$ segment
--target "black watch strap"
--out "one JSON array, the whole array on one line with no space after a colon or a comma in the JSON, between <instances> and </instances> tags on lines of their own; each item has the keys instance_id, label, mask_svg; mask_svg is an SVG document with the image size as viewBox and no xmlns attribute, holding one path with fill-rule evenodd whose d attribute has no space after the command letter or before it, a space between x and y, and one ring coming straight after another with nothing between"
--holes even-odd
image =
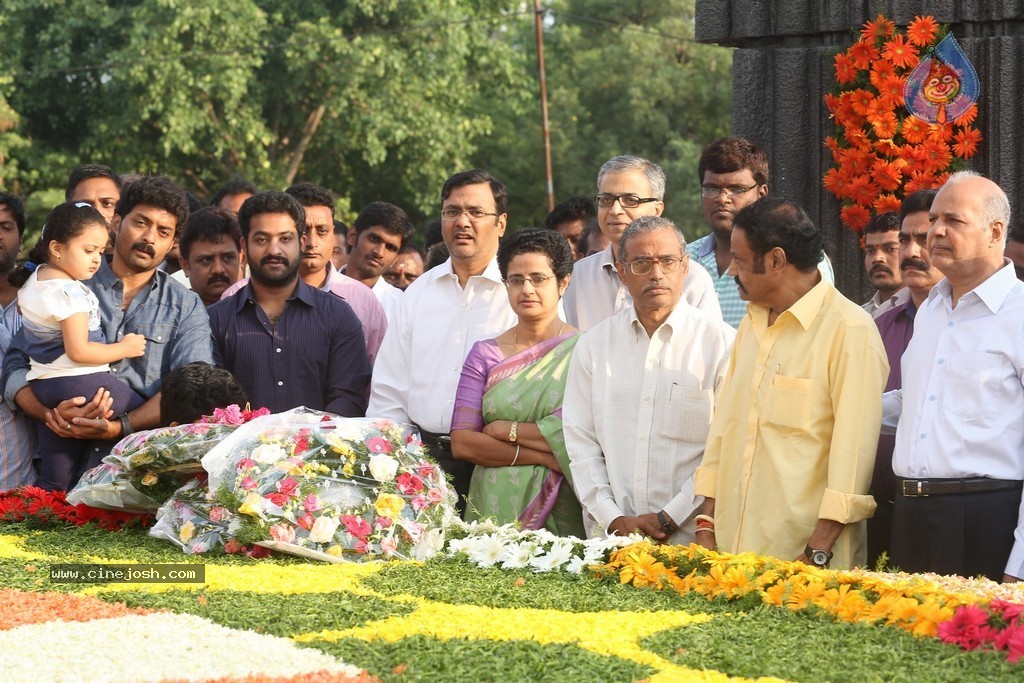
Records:
<instances>
[{"instance_id":1,"label":"black watch strap","mask_svg":"<svg viewBox=\"0 0 1024 683\"><path fill-rule=\"evenodd\" d=\"M678 529L678 525L670 519L668 515L663 511L659 511L657 514L657 518L660 525L660 530L667 534L672 534Z\"/></svg>"}]
</instances>

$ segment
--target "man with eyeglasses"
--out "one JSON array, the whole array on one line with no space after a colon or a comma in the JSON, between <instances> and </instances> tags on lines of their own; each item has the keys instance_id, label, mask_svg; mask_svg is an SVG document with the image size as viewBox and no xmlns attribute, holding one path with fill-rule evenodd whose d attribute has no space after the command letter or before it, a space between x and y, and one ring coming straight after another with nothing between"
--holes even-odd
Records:
<instances>
[{"instance_id":1,"label":"man with eyeglasses","mask_svg":"<svg viewBox=\"0 0 1024 683\"><path fill-rule=\"evenodd\" d=\"M584 331L616 313L631 307L632 302L629 291L617 274L616 252L620 238L631 221L642 216L660 216L664 209L665 175L658 165L640 157L627 155L612 158L601 167L597 181L598 225L610 243L607 248L576 263L571 281L562 300L567 323ZM700 269L688 269L683 287L684 301L721 318L721 314L710 277Z\"/></svg>"},{"instance_id":2,"label":"man with eyeglasses","mask_svg":"<svg viewBox=\"0 0 1024 683\"><path fill-rule=\"evenodd\" d=\"M694 499L693 476L703 452L717 392L727 370L728 354L736 332L718 317L682 303L684 281L689 265L682 236L670 220L656 216L643 216L631 222L621 239L616 262L617 275L630 292L632 305L596 325L580 339L572 359L563 407L563 428L576 491L584 508L588 536L642 534L678 545L694 542L693 517L699 501Z\"/></svg>"},{"instance_id":3,"label":"man with eyeglasses","mask_svg":"<svg viewBox=\"0 0 1024 683\"><path fill-rule=\"evenodd\" d=\"M865 520L874 512L875 502L869 492L882 409L881 398L888 374L885 350L873 319L860 306L844 297L816 268L822 257L822 236L800 206L768 196L740 210L732 230L730 275L736 279L742 297L750 303L735 340L727 376L718 399L703 459L696 473L695 493L704 497L696 529L697 542L710 548L720 547L730 552L756 552L824 567L832 562L838 569L864 565L866 554Z\"/></svg>"},{"instance_id":4,"label":"man with eyeglasses","mask_svg":"<svg viewBox=\"0 0 1024 683\"><path fill-rule=\"evenodd\" d=\"M742 208L756 201L768 193L769 169L767 157L763 149L751 141L741 137L727 137L714 141L703 149L698 165L698 173L701 184L701 209L712 233L691 242L687 247L688 253L711 277L724 320L735 328L739 326L747 307L741 297L735 281L728 273L733 218ZM817 266L826 280L833 282L834 276L830 261L826 255Z\"/></svg>"},{"instance_id":5,"label":"man with eyeglasses","mask_svg":"<svg viewBox=\"0 0 1024 683\"><path fill-rule=\"evenodd\" d=\"M506 228L507 193L503 184L484 170L470 170L451 175L441 190L441 231L450 256L445 262L423 274L409 286L395 310L376 361L367 416L416 424L428 449L446 472L452 475L461 511L472 472L470 463L453 459L449 434L457 389L463 363L474 342L496 336L517 323L496 260L499 241Z\"/></svg>"}]
</instances>

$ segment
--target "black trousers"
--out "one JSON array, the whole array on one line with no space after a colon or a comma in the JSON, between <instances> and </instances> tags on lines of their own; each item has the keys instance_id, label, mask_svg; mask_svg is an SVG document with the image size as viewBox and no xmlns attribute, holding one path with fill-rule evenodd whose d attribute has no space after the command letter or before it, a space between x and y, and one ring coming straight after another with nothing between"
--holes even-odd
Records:
<instances>
[{"instance_id":1,"label":"black trousers","mask_svg":"<svg viewBox=\"0 0 1024 683\"><path fill-rule=\"evenodd\" d=\"M1014 534L1021 502L1021 488L1002 491L911 497L896 493L892 534L892 564L901 570L915 573L930 572L971 577L982 575L999 582L1005 574L1005 566L1014 543Z\"/></svg>"}]
</instances>

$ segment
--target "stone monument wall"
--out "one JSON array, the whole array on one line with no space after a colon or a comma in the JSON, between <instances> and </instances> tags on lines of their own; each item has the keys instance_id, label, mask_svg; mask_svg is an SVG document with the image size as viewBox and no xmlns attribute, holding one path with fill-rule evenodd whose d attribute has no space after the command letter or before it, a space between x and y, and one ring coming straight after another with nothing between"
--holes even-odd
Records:
<instances>
[{"instance_id":1,"label":"stone monument wall","mask_svg":"<svg viewBox=\"0 0 1024 683\"><path fill-rule=\"evenodd\" d=\"M699 41L737 48L733 60L733 134L751 138L766 148L771 164L771 192L799 203L824 232L840 290L857 302L867 300L872 292L865 275L857 236L839 222L840 203L822 187L821 178L832 162L822 140L834 130L822 97L834 87L832 55L854 43L861 25L882 13L903 29L915 16L929 14L950 27L977 71L980 80L979 115L975 124L985 137L976 156L970 160L972 169L995 180L1009 194L1015 222L1024 219L1024 0L900 0L876 1L834 0L696 0L696 36Z\"/></svg>"}]
</instances>

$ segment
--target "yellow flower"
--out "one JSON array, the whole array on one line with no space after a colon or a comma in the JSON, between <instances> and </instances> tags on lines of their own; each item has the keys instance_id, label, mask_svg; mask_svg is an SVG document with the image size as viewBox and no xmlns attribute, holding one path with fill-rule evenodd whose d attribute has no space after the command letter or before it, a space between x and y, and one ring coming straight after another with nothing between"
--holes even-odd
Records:
<instances>
[{"instance_id":1,"label":"yellow flower","mask_svg":"<svg viewBox=\"0 0 1024 683\"><path fill-rule=\"evenodd\" d=\"M191 520L182 525L179 531L179 538L182 543L188 543L193 537L195 533L195 526Z\"/></svg>"},{"instance_id":2,"label":"yellow flower","mask_svg":"<svg viewBox=\"0 0 1024 683\"><path fill-rule=\"evenodd\" d=\"M328 554L339 558L342 554L342 548L338 545L333 545L328 548L324 551Z\"/></svg>"},{"instance_id":3,"label":"yellow flower","mask_svg":"<svg viewBox=\"0 0 1024 683\"><path fill-rule=\"evenodd\" d=\"M144 486L153 486L158 482L159 478L156 474L152 473L146 473L141 480L141 484Z\"/></svg>"},{"instance_id":4,"label":"yellow flower","mask_svg":"<svg viewBox=\"0 0 1024 683\"><path fill-rule=\"evenodd\" d=\"M251 492L247 496L239 508L239 513L248 515L258 517L260 512L260 497L259 493Z\"/></svg>"},{"instance_id":5,"label":"yellow flower","mask_svg":"<svg viewBox=\"0 0 1024 683\"><path fill-rule=\"evenodd\" d=\"M378 497L375 503L375 508L378 515L385 518L395 519L404 508L406 504L405 500L400 496L393 494L381 493Z\"/></svg>"}]
</instances>

